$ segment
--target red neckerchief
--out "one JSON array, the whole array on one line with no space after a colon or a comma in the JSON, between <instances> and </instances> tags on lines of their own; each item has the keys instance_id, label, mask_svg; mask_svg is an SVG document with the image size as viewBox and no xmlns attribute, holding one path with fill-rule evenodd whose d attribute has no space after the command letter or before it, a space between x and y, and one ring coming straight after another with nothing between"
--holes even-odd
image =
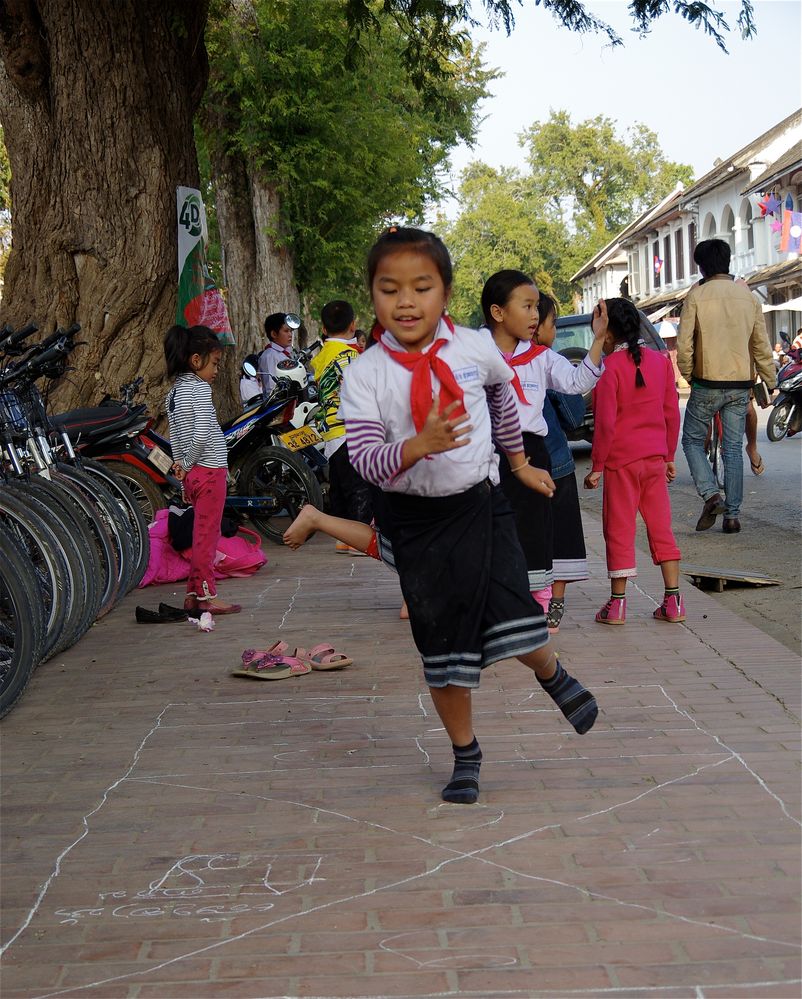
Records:
<instances>
[{"instance_id":1,"label":"red neckerchief","mask_svg":"<svg viewBox=\"0 0 802 999\"><path fill-rule=\"evenodd\" d=\"M464 394L447 363L437 356L438 352L448 341L443 338L435 339L428 351L414 352L392 350L384 341L381 335L385 332L378 323L373 326L372 336L393 360L400 364L412 373L410 400L413 421L417 431L421 431L432 405L433 396L432 379L432 371L441 382L440 397L440 413L453 402L458 400L464 413ZM445 315L443 319L450 331L454 333L454 323ZM461 415L458 410L453 416Z\"/></svg>"},{"instance_id":2,"label":"red neckerchief","mask_svg":"<svg viewBox=\"0 0 802 999\"><path fill-rule=\"evenodd\" d=\"M527 350L522 353L511 358L505 358L508 364L513 371L512 385L519 399L523 405L530 405L525 395L515 368L522 365L526 364L548 348L544 345L536 344L532 344Z\"/></svg>"}]
</instances>

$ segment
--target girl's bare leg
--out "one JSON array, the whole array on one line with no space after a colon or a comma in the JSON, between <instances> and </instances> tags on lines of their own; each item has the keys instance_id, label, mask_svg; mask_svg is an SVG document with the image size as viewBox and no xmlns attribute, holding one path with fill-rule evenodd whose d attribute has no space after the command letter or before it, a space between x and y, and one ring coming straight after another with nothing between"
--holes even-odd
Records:
<instances>
[{"instance_id":1,"label":"girl's bare leg","mask_svg":"<svg viewBox=\"0 0 802 999\"><path fill-rule=\"evenodd\" d=\"M283 535L283 542L294 550L302 546L314 532L319 531L360 551L366 552L373 539L375 533L373 528L361 522L335 517L325 513L308 504L301 509L299 514Z\"/></svg>"},{"instance_id":2,"label":"girl's bare leg","mask_svg":"<svg viewBox=\"0 0 802 999\"><path fill-rule=\"evenodd\" d=\"M671 560L660 563L660 567L666 590L678 590L679 586L679 560Z\"/></svg>"}]
</instances>

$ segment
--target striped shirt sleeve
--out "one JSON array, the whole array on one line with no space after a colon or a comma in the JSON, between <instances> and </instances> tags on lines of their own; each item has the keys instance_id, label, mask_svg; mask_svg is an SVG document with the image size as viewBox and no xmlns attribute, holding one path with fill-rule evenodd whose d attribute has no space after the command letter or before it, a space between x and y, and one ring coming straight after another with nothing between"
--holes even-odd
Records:
<instances>
[{"instance_id":1,"label":"striped shirt sleeve","mask_svg":"<svg viewBox=\"0 0 802 999\"><path fill-rule=\"evenodd\" d=\"M517 408L510 382L503 382L492 385L486 385L485 389L491 421L491 431L494 442L505 453L523 452L523 441Z\"/></svg>"},{"instance_id":2,"label":"striped shirt sleeve","mask_svg":"<svg viewBox=\"0 0 802 999\"><path fill-rule=\"evenodd\" d=\"M401 471L403 441L387 443L385 437L385 428L381 422L362 420L346 420L346 434L349 460L360 475L367 481L379 487L389 484Z\"/></svg>"}]
</instances>

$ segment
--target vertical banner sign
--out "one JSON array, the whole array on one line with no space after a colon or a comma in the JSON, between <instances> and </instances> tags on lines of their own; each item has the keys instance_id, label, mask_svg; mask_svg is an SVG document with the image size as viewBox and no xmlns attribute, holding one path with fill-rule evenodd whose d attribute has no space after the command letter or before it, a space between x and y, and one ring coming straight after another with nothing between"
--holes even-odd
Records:
<instances>
[{"instance_id":1,"label":"vertical banner sign","mask_svg":"<svg viewBox=\"0 0 802 999\"><path fill-rule=\"evenodd\" d=\"M205 325L214 331L223 345L234 345L235 341L230 325L225 302L210 273L207 262L205 249L208 238L205 210L199 190L177 186L178 256L178 291L176 320L177 324L186 326Z\"/></svg>"}]
</instances>

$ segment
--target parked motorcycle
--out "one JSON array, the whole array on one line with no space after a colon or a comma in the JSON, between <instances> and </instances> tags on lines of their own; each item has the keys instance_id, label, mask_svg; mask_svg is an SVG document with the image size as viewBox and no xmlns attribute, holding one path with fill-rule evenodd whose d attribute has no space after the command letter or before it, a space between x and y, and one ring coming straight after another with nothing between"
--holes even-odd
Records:
<instances>
[{"instance_id":1,"label":"parked motorcycle","mask_svg":"<svg viewBox=\"0 0 802 999\"><path fill-rule=\"evenodd\" d=\"M778 442L786 436L792 436L802 430L802 350L789 346L787 350L789 360L779 371L777 377L778 394L773 403L773 409L767 422L767 435L770 442Z\"/></svg>"}]
</instances>

